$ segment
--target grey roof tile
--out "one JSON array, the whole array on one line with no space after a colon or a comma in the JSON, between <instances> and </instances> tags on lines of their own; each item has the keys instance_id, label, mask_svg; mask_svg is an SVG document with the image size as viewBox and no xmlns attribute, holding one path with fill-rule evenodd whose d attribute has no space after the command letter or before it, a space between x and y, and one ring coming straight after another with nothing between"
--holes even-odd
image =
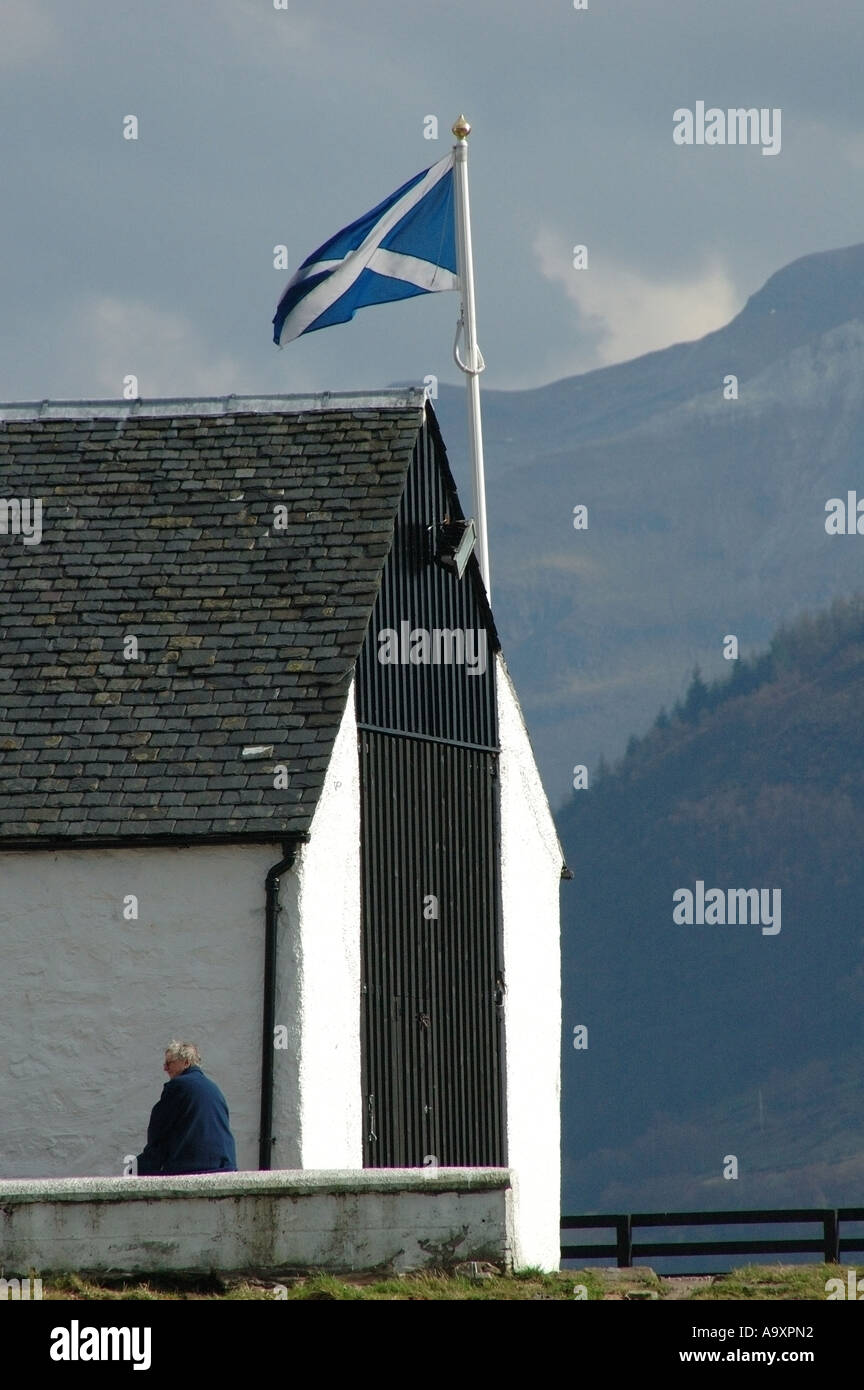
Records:
<instances>
[{"instance_id":1,"label":"grey roof tile","mask_svg":"<svg viewBox=\"0 0 864 1390\"><path fill-rule=\"evenodd\" d=\"M0 407L3 497L42 498L42 539L32 546L13 534L0 536L0 841L222 835L284 837L308 832L390 544L396 513L424 412L420 396L394 392L392 398L333 397L326 403L272 399L244 409L242 400L132 404L68 403ZM242 748L253 743L275 746L266 760L243 759ZM288 766L290 787L274 788L274 767ZM275 504L288 508L286 530L274 529ZM139 659L124 660L126 637L138 638Z\"/></svg>"}]
</instances>

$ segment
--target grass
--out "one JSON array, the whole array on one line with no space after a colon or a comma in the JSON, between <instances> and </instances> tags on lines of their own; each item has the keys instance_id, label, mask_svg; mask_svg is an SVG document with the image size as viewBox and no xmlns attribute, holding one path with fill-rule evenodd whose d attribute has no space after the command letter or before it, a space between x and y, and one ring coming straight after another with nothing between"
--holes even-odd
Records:
<instances>
[{"instance_id":1,"label":"grass","mask_svg":"<svg viewBox=\"0 0 864 1390\"><path fill-rule=\"evenodd\" d=\"M845 1289L849 1266L821 1265L801 1266L750 1266L722 1275L715 1276L714 1283L693 1293L693 1301L716 1300L826 1300L826 1281L833 1278L841 1278Z\"/></svg>"},{"instance_id":2,"label":"grass","mask_svg":"<svg viewBox=\"0 0 864 1390\"><path fill-rule=\"evenodd\" d=\"M571 1275L545 1274L538 1271L522 1271L519 1275L472 1278L433 1271L401 1276L366 1274L338 1276L322 1274L276 1276L265 1280L173 1280L169 1278L109 1281L71 1275L43 1278L43 1299L100 1301L105 1299L264 1301L432 1301L572 1299L575 1279ZM589 1297L602 1298L602 1282L592 1273L583 1277Z\"/></svg>"},{"instance_id":3,"label":"grass","mask_svg":"<svg viewBox=\"0 0 864 1390\"><path fill-rule=\"evenodd\" d=\"M628 1270L593 1269L551 1274L529 1268L512 1275L495 1274L476 1278L437 1270L400 1276L378 1272L338 1276L326 1274L288 1274L266 1278L229 1279L218 1276L151 1276L147 1278L90 1279L72 1274L43 1278L43 1299L71 1301L131 1300L142 1301L401 1301L542 1301L668 1299L695 1301L714 1300L826 1300L825 1282L832 1277L846 1281L848 1266L807 1265L803 1266L750 1266L701 1281L684 1275L680 1280L660 1277L647 1267Z\"/></svg>"}]
</instances>

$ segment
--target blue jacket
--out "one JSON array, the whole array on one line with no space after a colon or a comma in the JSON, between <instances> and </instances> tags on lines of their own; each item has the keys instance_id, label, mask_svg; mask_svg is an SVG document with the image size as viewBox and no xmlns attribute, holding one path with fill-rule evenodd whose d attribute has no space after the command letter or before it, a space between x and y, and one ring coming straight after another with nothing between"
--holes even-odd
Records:
<instances>
[{"instance_id":1,"label":"blue jacket","mask_svg":"<svg viewBox=\"0 0 864 1390\"><path fill-rule=\"evenodd\" d=\"M145 1149L137 1158L138 1175L182 1174L221 1171L236 1171L235 1142L230 1130L227 1104L221 1090L196 1065L165 1083L160 1099L152 1110Z\"/></svg>"}]
</instances>

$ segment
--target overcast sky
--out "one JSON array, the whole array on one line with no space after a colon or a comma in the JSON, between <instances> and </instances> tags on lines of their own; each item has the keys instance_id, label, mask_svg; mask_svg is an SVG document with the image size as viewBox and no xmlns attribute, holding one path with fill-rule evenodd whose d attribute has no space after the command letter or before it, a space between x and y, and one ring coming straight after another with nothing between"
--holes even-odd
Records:
<instances>
[{"instance_id":1,"label":"overcast sky","mask_svg":"<svg viewBox=\"0 0 864 1390\"><path fill-rule=\"evenodd\" d=\"M2 112L2 308L0 357L1 399L120 396L124 374L136 373L142 396L360 389L435 375L456 382L451 352L457 305L452 292L366 310L350 324L306 336L279 351L271 342L271 316L290 273L319 244L448 151L452 121L463 109L471 120L470 167L479 333L490 388L536 385L702 334L728 320L775 269L803 254L864 240L863 24L860 0L589 0L586 12L567 0L387 0L298 3L279 11L267 0L0 0L0 108ZM782 145L776 157L750 146L680 147L673 142L673 110L715 105L781 108ZM273 246L288 245L291 271L273 269ZM588 245L588 270L572 269L572 246ZM123 139L124 116L138 117L138 141ZM428 114L439 120L439 140L423 139Z\"/></svg>"}]
</instances>

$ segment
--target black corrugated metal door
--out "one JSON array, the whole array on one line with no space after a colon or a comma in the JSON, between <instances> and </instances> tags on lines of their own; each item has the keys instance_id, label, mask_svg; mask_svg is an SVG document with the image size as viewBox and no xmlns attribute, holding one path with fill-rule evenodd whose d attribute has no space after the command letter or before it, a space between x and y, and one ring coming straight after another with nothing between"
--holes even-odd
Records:
<instances>
[{"instance_id":1,"label":"black corrugated metal door","mask_svg":"<svg viewBox=\"0 0 864 1390\"><path fill-rule=\"evenodd\" d=\"M365 1117L364 1161L367 1166L500 1165L506 1161L502 1107L503 1025L500 937L497 729L494 662L497 639L471 570L461 580L434 561L437 525L462 514L434 422L420 432L378 598L358 665L356 702L360 744L363 925L363 1078ZM481 635L489 659L483 671L458 664L382 664L378 658L380 633L404 624L419 628L459 629Z\"/></svg>"},{"instance_id":2,"label":"black corrugated metal door","mask_svg":"<svg viewBox=\"0 0 864 1390\"><path fill-rule=\"evenodd\" d=\"M365 1163L370 1166L416 1166L434 1159L443 1166L499 1164L503 1163L499 1020L500 981L496 934L495 785L498 758L492 753L368 731L360 733L363 834L364 921L363 965L365 1082L367 1115Z\"/></svg>"}]
</instances>

